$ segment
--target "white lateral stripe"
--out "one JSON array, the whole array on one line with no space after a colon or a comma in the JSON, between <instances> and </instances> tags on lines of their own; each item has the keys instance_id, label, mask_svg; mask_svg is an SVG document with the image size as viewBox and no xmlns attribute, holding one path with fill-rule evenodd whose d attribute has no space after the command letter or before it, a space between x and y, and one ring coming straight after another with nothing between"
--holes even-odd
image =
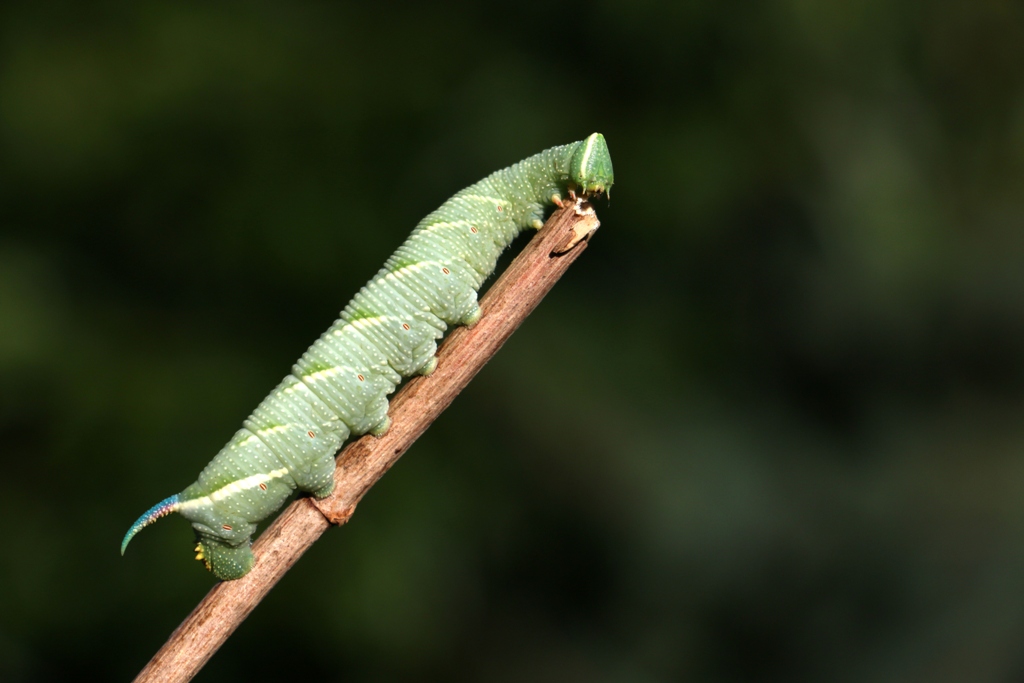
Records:
<instances>
[{"instance_id":1,"label":"white lateral stripe","mask_svg":"<svg viewBox=\"0 0 1024 683\"><path fill-rule=\"evenodd\" d=\"M281 468L267 473L258 473L228 484L206 496L186 501L180 504L179 511L186 511L194 508L203 507L219 502L232 496L284 476L290 472L287 468Z\"/></svg>"},{"instance_id":2,"label":"white lateral stripe","mask_svg":"<svg viewBox=\"0 0 1024 683\"><path fill-rule=\"evenodd\" d=\"M597 136L596 132L588 138L584 152L581 162L581 169L585 169L589 160L594 145L596 141Z\"/></svg>"},{"instance_id":3,"label":"white lateral stripe","mask_svg":"<svg viewBox=\"0 0 1024 683\"><path fill-rule=\"evenodd\" d=\"M316 382L324 379L328 379L336 376L342 373L343 370L354 371L354 369L343 365L341 366L336 366L315 372L304 376L304 380ZM336 331L335 334L340 336L340 331Z\"/></svg>"},{"instance_id":4,"label":"white lateral stripe","mask_svg":"<svg viewBox=\"0 0 1024 683\"><path fill-rule=\"evenodd\" d=\"M249 435L241 441L231 445L237 448L243 446L253 439L259 439L258 435L264 435L271 434L289 429L287 425L280 425L274 427L258 430L254 433Z\"/></svg>"},{"instance_id":5,"label":"white lateral stripe","mask_svg":"<svg viewBox=\"0 0 1024 683\"><path fill-rule=\"evenodd\" d=\"M450 227L457 228L461 227L465 228L472 227L471 221L461 220L456 220L454 221L440 221L432 223L420 229L422 231L429 232L437 228Z\"/></svg>"},{"instance_id":6,"label":"white lateral stripe","mask_svg":"<svg viewBox=\"0 0 1024 683\"><path fill-rule=\"evenodd\" d=\"M459 196L463 198L483 200L484 201L490 202L496 205L502 205L503 203L502 199L475 194L464 194Z\"/></svg>"},{"instance_id":7,"label":"white lateral stripe","mask_svg":"<svg viewBox=\"0 0 1024 683\"><path fill-rule=\"evenodd\" d=\"M394 316L382 315L378 316L358 319L348 324L359 330L379 324L386 321L390 321L401 322L400 319Z\"/></svg>"},{"instance_id":8,"label":"white lateral stripe","mask_svg":"<svg viewBox=\"0 0 1024 683\"><path fill-rule=\"evenodd\" d=\"M255 438L257 439L266 434L275 434L279 432L287 431L295 425L280 425L273 427L268 427L265 429L257 429L256 432L246 437L237 443L231 444L237 449ZM332 370L337 371L337 368L332 368ZM323 371L326 373L331 371ZM318 375L323 373L315 373Z\"/></svg>"},{"instance_id":9,"label":"white lateral stripe","mask_svg":"<svg viewBox=\"0 0 1024 683\"><path fill-rule=\"evenodd\" d=\"M235 447L241 447L245 445L249 442L254 439L259 439L255 434L250 433L250 435L246 437L241 441L231 445Z\"/></svg>"},{"instance_id":10,"label":"white lateral stripe","mask_svg":"<svg viewBox=\"0 0 1024 683\"><path fill-rule=\"evenodd\" d=\"M278 432L285 431L289 429L290 425L279 425L272 427L258 430L255 434L262 436L262 435L273 434Z\"/></svg>"},{"instance_id":11,"label":"white lateral stripe","mask_svg":"<svg viewBox=\"0 0 1024 683\"><path fill-rule=\"evenodd\" d=\"M411 265L405 266L396 271L388 273L385 277L385 279L392 278L399 281L405 275L417 273L428 265L432 264L437 265L432 261L423 261Z\"/></svg>"}]
</instances>

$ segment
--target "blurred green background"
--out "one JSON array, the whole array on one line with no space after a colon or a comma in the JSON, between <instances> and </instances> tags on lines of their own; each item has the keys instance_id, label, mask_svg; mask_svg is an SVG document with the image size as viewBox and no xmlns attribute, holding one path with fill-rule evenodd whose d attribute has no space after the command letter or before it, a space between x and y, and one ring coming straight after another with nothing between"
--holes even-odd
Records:
<instances>
[{"instance_id":1,"label":"blurred green background","mask_svg":"<svg viewBox=\"0 0 1024 683\"><path fill-rule=\"evenodd\" d=\"M130 523L153 503L184 488L422 216L464 185L535 152L600 131L608 138L618 181L590 249L466 392L365 499L351 523L324 536L202 671L197 681L343 680L348 681L1024 681L1024 7L1008 0L721 1L587 3L209 3L45 2L0 8L0 671L1 681L130 680L214 582L192 558L190 526L175 516L142 533L122 559L117 546Z\"/></svg>"}]
</instances>

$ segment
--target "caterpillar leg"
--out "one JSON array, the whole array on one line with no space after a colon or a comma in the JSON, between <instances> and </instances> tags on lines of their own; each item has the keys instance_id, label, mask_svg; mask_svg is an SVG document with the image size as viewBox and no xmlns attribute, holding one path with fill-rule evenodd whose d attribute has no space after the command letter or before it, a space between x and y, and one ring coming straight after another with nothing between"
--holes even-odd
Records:
<instances>
[{"instance_id":1,"label":"caterpillar leg","mask_svg":"<svg viewBox=\"0 0 1024 683\"><path fill-rule=\"evenodd\" d=\"M465 314L459 322L461 325L471 326L479 321L482 313L479 305L475 305L472 310Z\"/></svg>"},{"instance_id":2,"label":"caterpillar leg","mask_svg":"<svg viewBox=\"0 0 1024 683\"><path fill-rule=\"evenodd\" d=\"M389 416L385 415L384 419L369 430L372 435L378 437L383 436L390 429L391 423L391 419Z\"/></svg>"},{"instance_id":3,"label":"caterpillar leg","mask_svg":"<svg viewBox=\"0 0 1024 683\"><path fill-rule=\"evenodd\" d=\"M536 203L529 206L528 210L525 217L524 222L531 227L538 230L542 228L544 221L545 207L538 203Z\"/></svg>"},{"instance_id":4,"label":"caterpillar leg","mask_svg":"<svg viewBox=\"0 0 1024 683\"><path fill-rule=\"evenodd\" d=\"M313 496L319 499L330 495L334 489L334 472L336 465L335 459L333 453L329 453L319 459L313 464L310 474L310 487L302 489L311 492Z\"/></svg>"},{"instance_id":5,"label":"caterpillar leg","mask_svg":"<svg viewBox=\"0 0 1024 683\"><path fill-rule=\"evenodd\" d=\"M242 577L250 571L254 562L254 556L247 541L239 546L232 546L223 542L200 535L196 547L196 559L203 562L208 570L221 580L232 580Z\"/></svg>"},{"instance_id":6,"label":"caterpillar leg","mask_svg":"<svg viewBox=\"0 0 1024 683\"><path fill-rule=\"evenodd\" d=\"M436 368L438 361L436 356L431 356L429 360L421 367L417 374L424 376L428 376L432 374Z\"/></svg>"}]
</instances>

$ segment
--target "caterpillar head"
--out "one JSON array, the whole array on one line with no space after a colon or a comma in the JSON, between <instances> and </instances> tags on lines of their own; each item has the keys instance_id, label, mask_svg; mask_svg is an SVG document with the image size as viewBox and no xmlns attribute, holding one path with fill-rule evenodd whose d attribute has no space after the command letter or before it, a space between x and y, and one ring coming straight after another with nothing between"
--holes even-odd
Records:
<instances>
[{"instance_id":1,"label":"caterpillar head","mask_svg":"<svg viewBox=\"0 0 1024 683\"><path fill-rule=\"evenodd\" d=\"M614 181L614 176L611 158L605 139L600 133L594 133L585 140L581 142L571 158L570 165L570 178L585 195L608 193Z\"/></svg>"},{"instance_id":2,"label":"caterpillar head","mask_svg":"<svg viewBox=\"0 0 1024 683\"><path fill-rule=\"evenodd\" d=\"M248 541L236 547L219 540L202 535L198 537L195 549L196 559L203 562L208 570L221 580L231 580L239 578L248 573L254 564L254 557Z\"/></svg>"}]
</instances>

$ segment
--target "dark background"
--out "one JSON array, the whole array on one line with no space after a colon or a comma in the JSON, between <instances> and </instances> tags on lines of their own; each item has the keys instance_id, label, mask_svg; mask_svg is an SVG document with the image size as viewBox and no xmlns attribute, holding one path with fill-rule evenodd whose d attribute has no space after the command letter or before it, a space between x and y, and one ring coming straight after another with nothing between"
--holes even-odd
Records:
<instances>
[{"instance_id":1,"label":"dark background","mask_svg":"<svg viewBox=\"0 0 1024 683\"><path fill-rule=\"evenodd\" d=\"M189 524L174 516L143 532L122 559L117 546L130 523L153 503L184 488L422 216L464 185L535 152L600 131L608 138L618 180L590 249L476 381L366 498L350 525L327 533L250 617L196 680L493 681L1024 681L1024 7L1008 1L641 1L561 4L98 3L48 2L0 9L0 681L130 680L214 582L192 558Z\"/></svg>"}]
</instances>

